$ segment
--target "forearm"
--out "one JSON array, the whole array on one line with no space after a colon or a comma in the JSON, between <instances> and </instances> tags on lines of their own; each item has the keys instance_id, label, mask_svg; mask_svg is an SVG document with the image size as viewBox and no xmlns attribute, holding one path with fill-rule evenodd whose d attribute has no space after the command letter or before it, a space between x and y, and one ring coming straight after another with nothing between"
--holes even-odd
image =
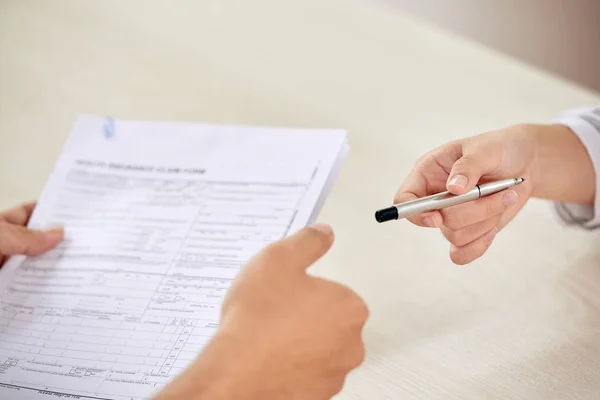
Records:
<instances>
[{"instance_id":1,"label":"forearm","mask_svg":"<svg viewBox=\"0 0 600 400\"><path fill-rule=\"evenodd\" d=\"M565 126L561 125L533 126L531 133L535 143L535 151L533 171L533 197L568 203L593 204L595 199L596 191L596 171L587 149L574 132Z\"/></svg>"}]
</instances>

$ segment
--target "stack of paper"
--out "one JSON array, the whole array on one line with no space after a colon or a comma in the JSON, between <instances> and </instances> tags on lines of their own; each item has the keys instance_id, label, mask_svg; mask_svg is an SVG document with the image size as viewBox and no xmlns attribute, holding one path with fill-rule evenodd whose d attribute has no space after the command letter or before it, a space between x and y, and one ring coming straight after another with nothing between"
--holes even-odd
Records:
<instances>
[{"instance_id":1,"label":"stack of paper","mask_svg":"<svg viewBox=\"0 0 600 400\"><path fill-rule=\"evenodd\" d=\"M86 399L146 399L152 396L194 359L216 330L222 298L243 264L262 247L291 233L313 221L347 152L346 134L342 131L289 129L196 124L117 121L101 117L84 116L77 121L29 223L34 229L62 225L66 227L66 240L56 249L40 257L13 257L0 271L0 398L13 399L77 398Z\"/></svg>"}]
</instances>

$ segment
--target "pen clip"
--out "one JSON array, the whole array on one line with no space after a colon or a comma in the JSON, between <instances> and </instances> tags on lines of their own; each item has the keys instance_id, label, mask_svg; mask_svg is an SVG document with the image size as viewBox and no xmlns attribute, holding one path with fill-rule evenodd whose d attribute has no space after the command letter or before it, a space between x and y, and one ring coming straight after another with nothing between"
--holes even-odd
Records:
<instances>
[{"instance_id":1,"label":"pen clip","mask_svg":"<svg viewBox=\"0 0 600 400\"><path fill-rule=\"evenodd\" d=\"M106 117L106 119L103 128L103 133L106 139L111 139L115 137L115 124L114 120L110 117Z\"/></svg>"}]
</instances>

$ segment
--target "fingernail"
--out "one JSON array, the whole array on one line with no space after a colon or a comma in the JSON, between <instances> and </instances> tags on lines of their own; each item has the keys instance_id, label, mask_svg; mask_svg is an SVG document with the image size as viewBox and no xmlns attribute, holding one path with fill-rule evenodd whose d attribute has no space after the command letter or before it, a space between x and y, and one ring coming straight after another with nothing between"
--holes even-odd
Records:
<instances>
[{"instance_id":1,"label":"fingernail","mask_svg":"<svg viewBox=\"0 0 600 400\"><path fill-rule=\"evenodd\" d=\"M326 234L327 236L332 237L334 236L333 230L329 225L322 223L319 223L312 225L312 228L317 230L321 232Z\"/></svg>"},{"instance_id":2,"label":"fingernail","mask_svg":"<svg viewBox=\"0 0 600 400\"><path fill-rule=\"evenodd\" d=\"M514 204L517 201L518 195L515 190L508 190L503 196L503 202L505 206L509 206Z\"/></svg>"},{"instance_id":3,"label":"fingernail","mask_svg":"<svg viewBox=\"0 0 600 400\"><path fill-rule=\"evenodd\" d=\"M62 240L62 239L64 235L64 228L62 227L54 227L45 231L48 236L51 241L57 240Z\"/></svg>"},{"instance_id":4,"label":"fingernail","mask_svg":"<svg viewBox=\"0 0 600 400\"><path fill-rule=\"evenodd\" d=\"M429 217L424 218L423 222L427 227L436 228L438 227L437 221L432 217L431 216Z\"/></svg>"},{"instance_id":5,"label":"fingernail","mask_svg":"<svg viewBox=\"0 0 600 400\"><path fill-rule=\"evenodd\" d=\"M448 183L449 186L456 186L460 188L464 188L468 185L468 180L466 176L462 175L454 175L456 176L452 177Z\"/></svg>"}]
</instances>

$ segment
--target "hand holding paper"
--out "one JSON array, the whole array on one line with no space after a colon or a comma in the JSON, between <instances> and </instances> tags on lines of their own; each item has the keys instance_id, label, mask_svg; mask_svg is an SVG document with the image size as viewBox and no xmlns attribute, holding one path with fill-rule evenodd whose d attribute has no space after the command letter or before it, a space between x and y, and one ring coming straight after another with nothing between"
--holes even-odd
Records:
<instances>
[{"instance_id":1,"label":"hand holding paper","mask_svg":"<svg viewBox=\"0 0 600 400\"><path fill-rule=\"evenodd\" d=\"M8 257L16 255L39 255L55 247L62 241L64 233L61 227L51 229L46 231L32 230L26 227L36 203L26 203L0 213L0 268Z\"/></svg>"},{"instance_id":2,"label":"hand holding paper","mask_svg":"<svg viewBox=\"0 0 600 400\"><path fill-rule=\"evenodd\" d=\"M194 361L219 328L219 316L224 296L243 265L262 248L295 233L315 219L347 150L345 131L336 131L120 121L97 117L79 118L28 224L31 230L65 226L66 237L57 247L37 257L12 257L0 271L0 365L0 396L17 400L77 395L106 399L146 399L159 391Z\"/></svg>"},{"instance_id":3,"label":"hand holding paper","mask_svg":"<svg viewBox=\"0 0 600 400\"><path fill-rule=\"evenodd\" d=\"M456 195L465 194L479 183L521 177L526 180L520 185L474 201L422 214L409 218L416 225L426 227L438 227L451 244L450 257L456 264L466 264L482 256L491 244L496 234L514 218L531 196L559 201L592 202L594 195L594 170L584 148L572 131L564 126L520 125L456 141L442 146L424 155L419 161L397 191L394 202L400 203L447 190ZM585 184L573 184L573 182L588 182Z\"/></svg>"}]
</instances>

